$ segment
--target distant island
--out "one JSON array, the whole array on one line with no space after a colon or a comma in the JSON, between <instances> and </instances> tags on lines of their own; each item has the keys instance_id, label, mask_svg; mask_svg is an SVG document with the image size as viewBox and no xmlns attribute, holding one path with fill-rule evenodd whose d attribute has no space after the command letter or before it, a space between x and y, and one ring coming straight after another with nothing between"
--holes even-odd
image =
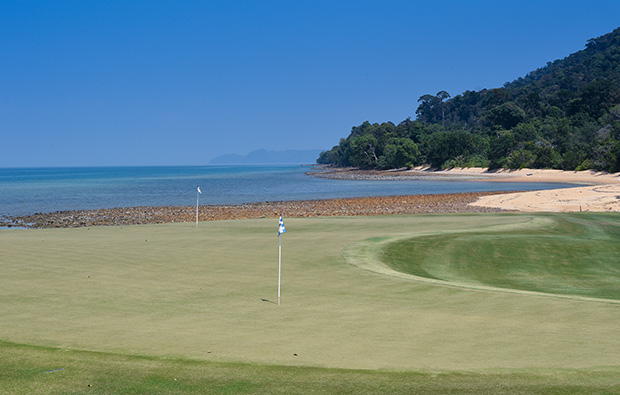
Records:
<instances>
[{"instance_id":1,"label":"distant island","mask_svg":"<svg viewBox=\"0 0 620 395\"><path fill-rule=\"evenodd\" d=\"M250 152L248 155L231 154L227 154L216 157L209 161L210 164L311 164L315 163L317 157L321 151L317 149L311 150L270 150L261 149Z\"/></svg>"},{"instance_id":2,"label":"distant island","mask_svg":"<svg viewBox=\"0 0 620 395\"><path fill-rule=\"evenodd\" d=\"M520 169L525 168L542 168L568 170L592 170L612 172L620 172L620 27L610 33L587 41L585 49L553 62L499 88L465 92L454 97L444 90L434 95L427 94L420 97L415 119L408 118L398 124L390 122L374 123L365 122L352 128L350 134L330 150L321 153L316 162L343 167L356 167L362 169L389 169L427 165L433 168L475 167Z\"/></svg>"}]
</instances>

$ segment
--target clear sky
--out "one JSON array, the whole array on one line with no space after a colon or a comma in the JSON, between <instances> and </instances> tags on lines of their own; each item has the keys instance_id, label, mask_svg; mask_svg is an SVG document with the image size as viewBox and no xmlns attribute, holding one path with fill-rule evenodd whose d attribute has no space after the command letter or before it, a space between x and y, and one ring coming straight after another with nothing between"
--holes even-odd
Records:
<instances>
[{"instance_id":1,"label":"clear sky","mask_svg":"<svg viewBox=\"0 0 620 395\"><path fill-rule=\"evenodd\" d=\"M444 90L454 96L464 91L498 87L550 62L585 48L586 40L600 36L620 26L620 0L574 1L570 0L370 1L309 1L159 0L129 1L0 0L0 167L123 165L203 165L216 156L228 153L246 154L254 149L329 149L361 122L398 122L415 115L418 97Z\"/></svg>"}]
</instances>

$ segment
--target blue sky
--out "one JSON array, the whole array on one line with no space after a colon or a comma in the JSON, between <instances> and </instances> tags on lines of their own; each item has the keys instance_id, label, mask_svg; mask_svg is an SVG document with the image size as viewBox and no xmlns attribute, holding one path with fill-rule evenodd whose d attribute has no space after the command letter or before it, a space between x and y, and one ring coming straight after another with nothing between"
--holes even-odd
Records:
<instances>
[{"instance_id":1,"label":"blue sky","mask_svg":"<svg viewBox=\"0 0 620 395\"><path fill-rule=\"evenodd\" d=\"M607 33L620 26L620 1L387 1L156 1L0 1L0 167L158 165L203 165L216 156L228 153L246 154L254 149L330 149L355 126L363 122L399 122L414 115L419 96L445 90L454 96L464 91L498 87L552 61L583 49L587 40Z\"/></svg>"}]
</instances>

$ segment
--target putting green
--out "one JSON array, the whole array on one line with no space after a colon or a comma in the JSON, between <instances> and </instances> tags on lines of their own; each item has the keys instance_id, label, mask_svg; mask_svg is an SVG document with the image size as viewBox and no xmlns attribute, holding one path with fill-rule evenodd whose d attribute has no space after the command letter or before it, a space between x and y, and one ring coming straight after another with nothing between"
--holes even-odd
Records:
<instances>
[{"instance_id":1,"label":"putting green","mask_svg":"<svg viewBox=\"0 0 620 395\"><path fill-rule=\"evenodd\" d=\"M619 304L468 288L455 288L367 270L347 263L349 247L366 239L397 238L408 239L416 235L439 235L471 230L485 235L530 229L539 232L552 229L562 221L563 215L499 215L401 216L379 217L285 219L288 232L283 236L282 305L275 306L277 287L277 218L201 223L199 228L186 224L46 230L0 230L0 317L0 339L15 343L126 354L217 361L231 361L281 365L400 370L404 371L563 368L590 368L620 365L620 339L620 308ZM591 215L608 221L619 217Z\"/></svg>"},{"instance_id":2,"label":"putting green","mask_svg":"<svg viewBox=\"0 0 620 395\"><path fill-rule=\"evenodd\" d=\"M374 257L397 271L431 279L441 280L454 285L485 288L492 287L510 290L520 290L555 294L565 296L579 296L620 301L620 223L618 215L583 215L551 216L553 222L541 227L527 227L489 231L459 231L413 237L405 239L397 238L392 243L390 239L381 240L383 246Z\"/></svg>"}]
</instances>

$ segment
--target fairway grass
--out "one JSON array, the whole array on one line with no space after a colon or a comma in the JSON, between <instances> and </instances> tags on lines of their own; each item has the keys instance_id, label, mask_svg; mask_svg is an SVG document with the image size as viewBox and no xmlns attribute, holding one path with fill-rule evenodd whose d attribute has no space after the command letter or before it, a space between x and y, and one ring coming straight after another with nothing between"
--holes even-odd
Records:
<instances>
[{"instance_id":1,"label":"fairway grass","mask_svg":"<svg viewBox=\"0 0 620 395\"><path fill-rule=\"evenodd\" d=\"M387 393L436 394L496 394L500 393L521 394L607 394L620 392L619 370L615 368L587 369L534 369L451 372L409 372L259 365L255 364L211 362L191 360L133 356L28 346L0 342L0 394L62 393L107 394L113 393L132 394L158 393L175 394L237 394L250 393L273 394L310 394L319 393L342 394L383 394Z\"/></svg>"},{"instance_id":2,"label":"fairway grass","mask_svg":"<svg viewBox=\"0 0 620 395\"><path fill-rule=\"evenodd\" d=\"M371 217L285 218L287 233L282 236L282 305L276 306L278 253L277 218L188 224L44 230L0 230L0 341L1 363L0 392L202 392L206 387L222 393L262 392L267 393L315 392L352 393L402 392L415 389L423 393L535 392L543 388L557 393L611 391L618 389L620 360L620 305L601 301L446 286L388 273L348 264L348 253L360 242L410 239L471 232L481 235L552 231L567 218L561 215L490 214L486 215L430 215ZM589 215L584 221L612 222L619 217ZM576 240L581 234L589 226L576 224ZM601 231L599 242L604 242L610 231Z\"/></svg>"}]
</instances>

